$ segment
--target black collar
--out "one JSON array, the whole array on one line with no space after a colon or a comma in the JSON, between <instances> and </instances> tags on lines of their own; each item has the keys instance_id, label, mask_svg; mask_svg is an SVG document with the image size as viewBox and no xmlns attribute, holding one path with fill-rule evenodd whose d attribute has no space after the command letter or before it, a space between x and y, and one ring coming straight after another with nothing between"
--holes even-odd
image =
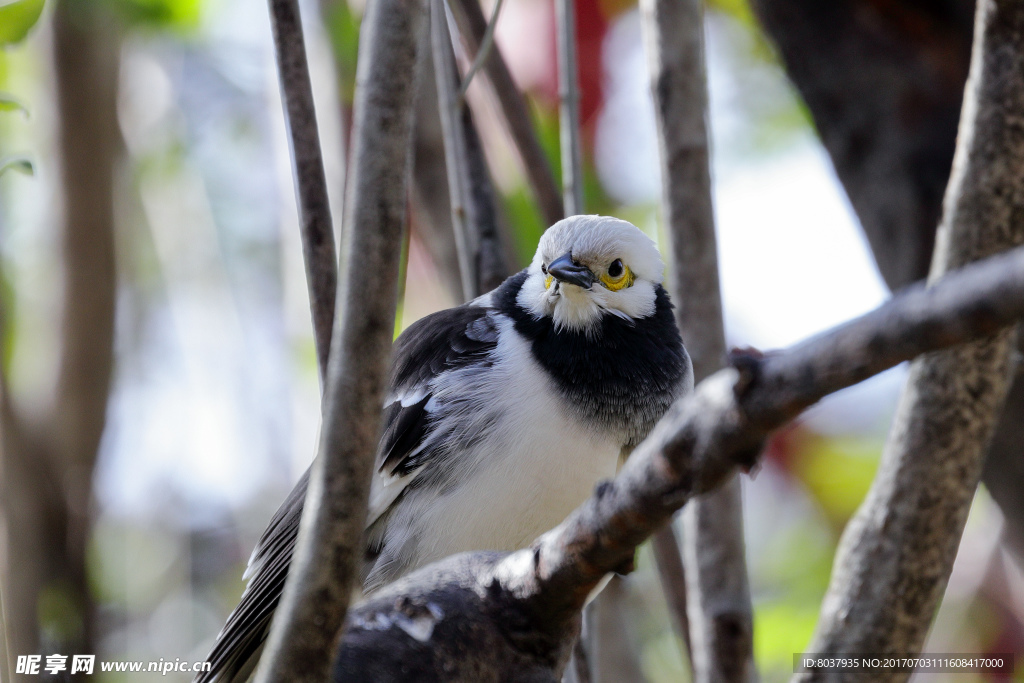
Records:
<instances>
[{"instance_id":1,"label":"black collar","mask_svg":"<svg viewBox=\"0 0 1024 683\"><path fill-rule=\"evenodd\" d=\"M679 393L689 367L681 336L675 323L670 299L662 286L656 286L655 311L650 317L634 320L625 320L608 312L602 316L599 329L590 333L563 329L556 331L553 320L546 316L538 319L518 305L517 296L528 275L525 270L508 279L495 291L493 305L514 321L515 330L530 342L533 357L547 371L557 389L581 416L610 427L628 432L630 446L642 439Z\"/></svg>"}]
</instances>

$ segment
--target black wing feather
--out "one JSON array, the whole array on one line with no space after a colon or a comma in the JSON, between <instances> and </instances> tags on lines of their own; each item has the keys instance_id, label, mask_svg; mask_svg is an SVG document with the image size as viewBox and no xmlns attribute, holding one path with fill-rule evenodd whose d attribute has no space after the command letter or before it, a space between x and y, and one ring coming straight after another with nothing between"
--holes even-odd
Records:
<instances>
[{"instance_id":1,"label":"black wing feather","mask_svg":"<svg viewBox=\"0 0 1024 683\"><path fill-rule=\"evenodd\" d=\"M383 419L387 427L382 435L378 458L380 463L377 471L403 475L408 473L402 465L409 455L421 444L428 429L429 414L425 408L432 395L427 394L420 401L404 407L400 402L393 402L385 409Z\"/></svg>"},{"instance_id":2,"label":"black wing feather","mask_svg":"<svg viewBox=\"0 0 1024 683\"><path fill-rule=\"evenodd\" d=\"M459 307L438 312L421 319L407 329L395 343L390 384L393 393L398 393L426 385L435 377L445 371L473 364L488 363L488 354L497 345L498 331L496 319L487 307L465 305Z\"/></svg>"},{"instance_id":3,"label":"black wing feather","mask_svg":"<svg viewBox=\"0 0 1024 683\"><path fill-rule=\"evenodd\" d=\"M228 619L207 659L211 666L209 672L200 673L196 678L197 683L205 683L216 680L225 681L245 680L251 671L252 659L258 655L267 636L271 617L282 593L297 535L302 508L308 485L309 473L307 469L285 500L258 541L249 563L252 574L237 606Z\"/></svg>"},{"instance_id":4,"label":"black wing feather","mask_svg":"<svg viewBox=\"0 0 1024 683\"><path fill-rule=\"evenodd\" d=\"M396 400L385 408L382 417L382 436L377 456L380 471L403 475L415 469L409 459L430 431L430 415L426 408L430 395L426 388L436 376L446 371L475 364L490 364L489 355L498 343L498 326L492 310L481 306L465 305L426 316L413 324L396 340L389 382L391 394L396 396L418 390L424 393L421 399L407 406ZM276 513L258 542L250 562L251 576L238 605L229 617L208 658L212 669L195 677L198 683L214 681L245 681L250 674L267 636L271 618L280 600L295 544L309 477L308 469ZM417 465L424 460L421 453L415 460Z\"/></svg>"}]
</instances>

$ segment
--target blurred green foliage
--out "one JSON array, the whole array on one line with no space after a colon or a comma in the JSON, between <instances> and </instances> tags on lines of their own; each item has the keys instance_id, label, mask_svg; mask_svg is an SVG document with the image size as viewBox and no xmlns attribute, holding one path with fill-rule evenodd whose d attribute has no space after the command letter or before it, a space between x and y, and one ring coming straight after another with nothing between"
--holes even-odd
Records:
<instances>
[{"instance_id":1,"label":"blurred green foliage","mask_svg":"<svg viewBox=\"0 0 1024 683\"><path fill-rule=\"evenodd\" d=\"M672 683L691 679L682 656L685 652L685 646L681 643L672 630L664 630L656 637L651 639L645 643L640 653L640 663L643 671L650 683Z\"/></svg>"},{"instance_id":2,"label":"blurred green foliage","mask_svg":"<svg viewBox=\"0 0 1024 683\"><path fill-rule=\"evenodd\" d=\"M746 28L752 31L759 32L759 28L755 17L751 9L747 0L708 0L707 4L710 9L721 12L728 15L739 22Z\"/></svg>"},{"instance_id":3,"label":"blurred green foliage","mask_svg":"<svg viewBox=\"0 0 1024 683\"><path fill-rule=\"evenodd\" d=\"M172 583L175 564L183 562L185 558L181 555L181 537L170 531L154 526L144 528L112 518L102 518L95 526L88 550L87 562L94 595L103 603L128 613L147 614L165 597L166 586Z\"/></svg>"},{"instance_id":4,"label":"blurred green foliage","mask_svg":"<svg viewBox=\"0 0 1024 683\"><path fill-rule=\"evenodd\" d=\"M73 591L65 585L51 583L44 586L39 595L37 606L37 616L44 639L49 639L54 643L73 642L80 638L84 628L81 605L76 604Z\"/></svg>"},{"instance_id":5,"label":"blurred green foliage","mask_svg":"<svg viewBox=\"0 0 1024 683\"><path fill-rule=\"evenodd\" d=\"M116 12L132 26L186 33L198 27L201 17L203 0L107 0Z\"/></svg>"},{"instance_id":6,"label":"blurred green foliage","mask_svg":"<svg viewBox=\"0 0 1024 683\"><path fill-rule=\"evenodd\" d=\"M0 1L0 47L8 46L23 40L38 21L44 7L44 0L16 0L9 2ZM14 348L17 299L13 284L5 269L0 268L0 370L6 374L11 366ZM23 154L3 156L0 160L0 178L10 169L33 177L35 170L32 160ZM27 117L29 113L28 107L18 98L9 93L0 91L0 113L11 113L20 112ZM0 87L6 86L8 79L9 59L5 51L0 50ZM0 128L0 134L5 133L7 127Z\"/></svg>"},{"instance_id":7,"label":"blurred green foliage","mask_svg":"<svg viewBox=\"0 0 1024 683\"><path fill-rule=\"evenodd\" d=\"M44 0L0 0L0 46L17 43L23 40L40 18L44 5Z\"/></svg>"},{"instance_id":8,"label":"blurred green foliage","mask_svg":"<svg viewBox=\"0 0 1024 683\"><path fill-rule=\"evenodd\" d=\"M324 25L330 40L337 72L339 98L344 105L351 106L354 100L356 64L358 52L361 16L352 10L348 2L341 0L321 0L321 9Z\"/></svg>"},{"instance_id":9,"label":"blurred green foliage","mask_svg":"<svg viewBox=\"0 0 1024 683\"><path fill-rule=\"evenodd\" d=\"M517 267L530 262L540 237L546 227L529 191L526 187L521 185L511 192L502 196L504 213L507 218L516 253Z\"/></svg>"},{"instance_id":10,"label":"blurred green foliage","mask_svg":"<svg viewBox=\"0 0 1024 683\"><path fill-rule=\"evenodd\" d=\"M832 524L840 529L854 513L867 493L878 467L882 445L876 438L838 437L830 438L816 437L799 449L793 460L793 470L819 504Z\"/></svg>"},{"instance_id":11,"label":"blurred green foliage","mask_svg":"<svg viewBox=\"0 0 1024 683\"><path fill-rule=\"evenodd\" d=\"M15 170L30 176L34 175L34 167L31 160L25 156L17 155L0 158L0 177L8 170Z\"/></svg>"},{"instance_id":12,"label":"blurred green foliage","mask_svg":"<svg viewBox=\"0 0 1024 683\"><path fill-rule=\"evenodd\" d=\"M792 673L793 654L804 651L811 638L818 618L819 608L819 601L796 601L789 599L759 602L755 609L754 646L754 656L764 680L787 680Z\"/></svg>"},{"instance_id":13,"label":"blurred green foliage","mask_svg":"<svg viewBox=\"0 0 1024 683\"><path fill-rule=\"evenodd\" d=\"M20 111L27 116L29 113L27 106L22 102L11 94L0 92L0 112Z\"/></svg>"}]
</instances>

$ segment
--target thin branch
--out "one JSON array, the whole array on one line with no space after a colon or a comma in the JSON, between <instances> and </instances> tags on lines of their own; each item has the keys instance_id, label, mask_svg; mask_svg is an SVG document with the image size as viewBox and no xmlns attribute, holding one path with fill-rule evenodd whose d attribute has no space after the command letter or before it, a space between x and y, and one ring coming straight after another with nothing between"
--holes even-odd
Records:
<instances>
[{"instance_id":1,"label":"thin branch","mask_svg":"<svg viewBox=\"0 0 1024 683\"><path fill-rule=\"evenodd\" d=\"M458 74L444 7L444 0L431 0L430 27L432 53L438 97L438 104L442 128L452 221L464 299L473 299L478 295L476 265L473 256L476 250L475 236L467 225L468 173L465 162L466 156L466 147L460 120L458 102L456 96Z\"/></svg>"},{"instance_id":2,"label":"thin branch","mask_svg":"<svg viewBox=\"0 0 1024 683\"><path fill-rule=\"evenodd\" d=\"M456 303L464 299L452 221L447 175L439 170L445 168L443 133L441 127L438 97L431 51L426 51L421 62L421 80L417 90L413 153L412 228L422 245L426 247L445 288Z\"/></svg>"},{"instance_id":3,"label":"thin branch","mask_svg":"<svg viewBox=\"0 0 1024 683\"><path fill-rule=\"evenodd\" d=\"M322 387L326 376L337 287L337 260L328 194L299 8L298 0L269 0L269 4L286 124L288 130L299 214L302 243L316 350Z\"/></svg>"},{"instance_id":4,"label":"thin branch","mask_svg":"<svg viewBox=\"0 0 1024 683\"><path fill-rule=\"evenodd\" d=\"M725 360L725 341L714 218L707 125L707 93L702 0L641 0L643 24L660 143L662 178L662 207L673 258L671 290L676 306L676 317L694 366L695 381L700 381L722 367ZM691 661L697 681L745 681L753 678L753 619L745 559L740 481L735 479L713 493L694 500L683 514L683 536ZM665 529L659 543L667 545L672 529Z\"/></svg>"},{"instance_id":5,"label":"thin branch","mask_svg":"<svg viewBox=\"0 0 1024 683\"><path fill-rule=\"evenodd\" d=\"M348 186L342 254L345 261L338 292L338 313L334 323L318 457L313 465L292 565L257 674L257 681L324 681L328 676L330 661L353 589L360 559L373 457L377 442L386 371L393 333L401 241L405 220L417 58L425 47L427 10L426 1L370 0L363 22L354 113L354 139L352 173Z\"/></svg>"},{"instance_id":6,"label":"thin branch","mask_svg":"<svg viewBox=\"0 0 1024 683\"><path fill-rule=\"evenodd\" d=\"M563 201L566 215L580 214L583 210L582 147L580 135L580 94L578 76L577 41L574 0L555 0L556 18L556 36L558 56L559 112L562 170Z\"/></svg>"},{"instance_id":7,"label":"thin branch","mask_svg":"<svg viewBox=\"0 0 1024 683\"><path fill-rule=\"evenodd\" d=\"M457 98L460 103L464 100L467 90L473 79L482 67L489 56L494 44L494 35L504 0L496 0L493 12L482 37L479 48L470 67L467 71L458 92Z\"/></svg>"},{"instance_id":8,"label":"thin branch","mask_svg":"<svg viewBox=\"0 0 1024 683\"><path fill-rule=\"evenodd\" d=\"M431 26L432 49L438 104L443 135L453 225L465 299L471 299L496 287L508 274L497 224L494 193L485 156L470 110L458 95L459 77L444 7L444 0L434 0L432 5Z\"/></svg>"},{"instance_id":9,"label":"thin branch","mask_svg":"<svg viewBox=\"0 0 1024 683\"><path fill-rule=\"evenodd\" d=\"M593 620L591 616L593 611L585 610L582 615L580 634L573 646L571 664L562 679L563 683L593 683L593 678L590 663L590 657L586 645L592 641L591 636Z\"/></svg>"},{"instance_id":10,"label":"thin branch","mask_svg":"<svg viewBox=\"0 0 1024 683\"><path fill-rule=\"evenodd\" d=\"M687 613L686 576L680 547L672 523L654 534L651 545L654 555L660 581L674 630L680 639L685 649L692 679L693 675L692 650Z\"/></svg>"},{"instance_id":11,"label":"thin branch","mask_svg":"<svg viewBox=\"0 0 1024 683\"><path fill-rule=\"evenodd\" d=\"M526 176L546 223L550 225L564 217L563 202L551 166L534 130L527 103L515 83L499 48L496 44L491 50L484 63L485 72L498 100L502 114L522 163ZM479 52L488 24L477 0L455 0L449 5L459 27L459 32L469 54L475 57Z\"/></svg>"},{"instance_id":12,"label":"thin branch","mask_svg":"<svg viewBox=\"0 0 1024 683\"><path fill-rule=\"evenodd\" d=\"M580 94L578 77L577 38L574 0L555 0L556 41L558 65L559 119L563 207L567 216L581 214L583 210L582 157L579 114ZM596 646L593 632L587 632L587 642L581 642L574 661L578 677L583 677L585 669L589 669L587 656Z\"/></svg>"},{"instance_id":13,"label":"thin branch","mask_svg":"<svg viewBox=\"0 0 1024 683\"><path fill-rule=\"evenodd\" d=\"M982 461L1009 386L1013 336L1008 329L993 338L915 360L895 417L880 467L867 497L843 534L819 625L808 651L828 653L855 652L919 653L946 585L981 472ZM981 0L977 5L974 46L953 166L929 278L937 290L953 268L1024 242L1024 131L1021 125L1024 105L1024 5L1008 0ZM798 676L802 680L846 680L842 675L817 672ZM905 680L909 672L878 679Z\"/></svg>"},{"instance_id":14,"label":"thin branch","mask_svg":"<svg viewBox=\"0 0 1024 683\"><path fill-rule=\"evenodd\" d=\"M584 610L584 616L591 630L589 634L585 631L580 641L586 641L591 648L589 661L592 681L611 683L648 683L633 645L632 628L637 625L637 620L631 612L629 603L631 592L624 578L618 575L613 575L598 595Z\"/></svg>"},{"instance_id":15,"label":"thin branch","mask_svg":"<svg viewBox=\"0 0 1024 683\"><path fill-rule=\"evenodd\" d=\"M467 180L468 186L466 194L470 226L474 231L476 238L475 266L477 292L482 293L490 291L502 283L510 274L509 262L513 258L507 254L499 227L494 188L481 139L475 126L470 108L462 104L460 120L465 144Z\"/></svg>"},{"instance_id":16,"label":"thin branch","mask_svg":"<svg viewBox=\"0 0 1024 683\"><path fill-rule=\"evenodd\" d=\"M638 546L693 497L723 484L740 467L752 467L767 436L821 398L921 354L994 335L1024 316L1024 248L951 273L928 289L919 285L900 294L876 310L789 349L762 357L744 356L698 385L694 393L679 400L632 455L614 481L604 483L559 526L541 536L529 548L508 554L482 552L457 555L417 571L382 590L352 613L335 665L335 680L403 680L412 675L443 675L449 680L548 680L561 674L579 630L579 613L590 592L606 574L630 559Z\"/></svg>"}]
</instances>

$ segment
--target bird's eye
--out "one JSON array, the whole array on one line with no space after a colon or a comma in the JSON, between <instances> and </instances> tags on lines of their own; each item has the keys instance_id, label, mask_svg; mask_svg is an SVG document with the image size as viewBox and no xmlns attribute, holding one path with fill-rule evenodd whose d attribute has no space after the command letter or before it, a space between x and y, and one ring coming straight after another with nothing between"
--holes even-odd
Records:
<instances>
[{"instance_id":1,"label":"bird's eye","mask_svg":"<svg viewBox=\"0 0 1024 683\"><path fill-rule=\"evenodd\" d=\"M541 267L541 269L542 273L546 275L547 273L547 269L546 264L542 264Z\"/></svg>"},{"instance_id":2,"label":"bird's eye","mask_svg":"<svg viewBox=\"0 0 1024 683\"><path fill-rule=\"evenodd\" d=\"M615 259L608 267L605 273L600 276L600 280L605 287L612 291L617 291L630 286L634 283L635 277L629 267L624 264L621 259Z\"/></svg>"}]
</instances>

